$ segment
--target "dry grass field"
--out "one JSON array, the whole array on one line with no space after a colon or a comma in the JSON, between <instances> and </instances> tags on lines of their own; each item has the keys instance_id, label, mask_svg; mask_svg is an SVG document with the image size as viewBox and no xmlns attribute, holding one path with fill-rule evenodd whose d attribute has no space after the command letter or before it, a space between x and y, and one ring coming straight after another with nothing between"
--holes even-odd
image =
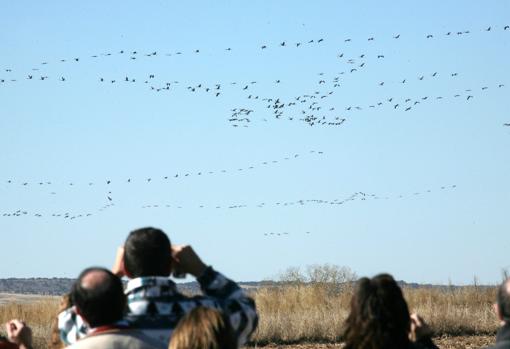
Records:
<instances>
[{"instance_id":1,"label":"dry grass field","mask_svg":"<svg viewBox=\"0 0 510 349\"><path fill-rule=\"evenodd\" d=\"M297 284L278 287L262 288L252 292L256 300L260 315L259 327L253 339L253 344L259 346L294 348L335 348L340 346L342 333L342 324L347 314L351 291L348 287L341 289L336 285L318 283L313 285ZM492 304L495 298L495 288L470 286L458 288L404 288L404 292L411 309L419 313L428 321L435 331L438 342L442 348L479 348L493 342L497 325L492 310ZM33 327L37 348L46 348L52 321L58 309L58 298L35 298L32 302L11 300L7 303L0 304L0 322L4 323L11 318L20 318L25 320Z\"/></svg>"},{"instance_id":2,"label":"dry grass field","mask_svg":"<svg viewBox=\"0 0 510 349\"><path fill-rule=\"evenodd\" d=\"M260 324L254 339L260 344L275 343L318 342L340 342L342 333L342 325L347 315L351 293L348 288L340 292L328 285L317 284L313 286L303 285L288 286L284 288L267 288L258 290L255 295L260 315ZM404 288L405 295L411 310L421 314L439 336L493 335L497 329L498 324L492 311L492 305L495 299L495 288L469 286L460 288Z\"/></svg>"}]
</instances>

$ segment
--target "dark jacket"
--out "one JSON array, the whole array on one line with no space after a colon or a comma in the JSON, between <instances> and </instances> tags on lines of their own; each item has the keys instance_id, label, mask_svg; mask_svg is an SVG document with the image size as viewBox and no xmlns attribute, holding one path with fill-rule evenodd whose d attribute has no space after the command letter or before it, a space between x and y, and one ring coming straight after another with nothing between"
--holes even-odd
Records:
<instances>
[{"instance_id":1,"label":"dark jacket","mask_svg":"<svg viewBox=\"0 0 510 349\"><path fill-rule=\"evenodd\" d=\"M507 323L499 329L496 338L496 344L493 346L487 348L489 349L510 349L510 324L508 323Z\"/></svg>"},{"instance_id":2,"label":"dark jacket","mask_svg":"<svg viewBox=\"0 0 510 349\"><path fill-rule=\"evenodd\" d=\"M425 338L415 342L411 342L411 344L410 349L439 349L434 343L431 338L427 338L429 337Z\"/></svg>"}]
</instances>

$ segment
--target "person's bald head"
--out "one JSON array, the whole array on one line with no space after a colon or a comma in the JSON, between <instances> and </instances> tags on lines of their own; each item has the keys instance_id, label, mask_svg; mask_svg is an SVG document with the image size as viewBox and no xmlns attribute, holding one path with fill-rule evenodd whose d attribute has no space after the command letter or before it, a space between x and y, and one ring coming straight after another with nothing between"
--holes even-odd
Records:
<instances>
[{"instance_id":1,"label":"person's bald head","mask_svg":"<svg viewBox=\"0 0 510 349\"><path fill-rule=\"evenodd\" d=\"M92 289L97 287L106 282L107 282L108 276L108 275L107 271L100 269L93 269L91 270L86 272L81 279L81 281L80 285L85 289Z\"/></svg>"},{"instance_id":2,"label":"person's bald head","mask_svg":"<svg viewBox=\"0 0 510 349\"><path fill-rule=\"evenodd\" d=\"M92 328L115 323L123 318L126 302L121 280L115 275L108 270L103 268L94 267L85 269L80 275L74 284L71 293L71 298L77 309L84 319Z\"/></svg>"},{"instance_id":3,"label":"person's bald head","mask_svg":"<svg viewBox=\"0 0 510 349\"><path fill-rule=\"evenodd\" d=\"M500 320L507 322L510 322L510 279L506 279L500 286L498 289L497 298L497 309Z\"/></svg>"}]
</instances>

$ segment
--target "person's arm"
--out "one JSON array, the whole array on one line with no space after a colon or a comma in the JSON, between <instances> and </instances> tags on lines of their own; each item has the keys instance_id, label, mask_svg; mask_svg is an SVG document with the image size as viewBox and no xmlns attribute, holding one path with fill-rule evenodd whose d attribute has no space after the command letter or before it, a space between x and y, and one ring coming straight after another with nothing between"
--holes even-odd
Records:
<instances>
[{"instance_id":1,"label":"person's arm","mask_svg":"<svg viewBox=\"0 0 510 349\"><path fill-rule=\"evenodd\" d=\"M221 309L228 317L233 330L237 335L239 347L243 345L248 341L249 337L255 330L258 324L258 317L254 300L246 295L239 285L216 271L211 266L207 267L193 250L190 246L178 246L173 248L174 269L182 273L188 273L196 277L205 296L213 299L219 304Z\"/></svg>"},{"instance_id":2,"label":"person's arm","mask_svg":"<svg viewBox=\"0 0 510 349\"><path fill-rule=\"evenodd\" d=\"M232 327L238 338L238 346L241 347L247 342L252 333L256 330L258 323L258 316L255 303L238 284L216 271L212 267L208 267L202 275L197 280L200 285L202 290L206 296L217 299L220 304L222 309L229 318Z\"/></svg>"},{"instance_id":3,"label":"person's arm","mask_svg":"<svg viewBox=\"0 0 510 349\"><path fill-rule=\"evenodd\" d=\"M9 341L18 345L19 349L32 349L32 332L31 328L21 321L17 319L14 319L6 323L6 330Z\"/></svg>"}]
</instances>

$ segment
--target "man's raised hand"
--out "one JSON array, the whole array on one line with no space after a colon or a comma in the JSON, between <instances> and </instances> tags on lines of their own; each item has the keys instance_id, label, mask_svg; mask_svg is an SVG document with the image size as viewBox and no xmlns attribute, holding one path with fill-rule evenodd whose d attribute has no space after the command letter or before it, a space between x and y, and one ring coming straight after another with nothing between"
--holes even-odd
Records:
<instances>
[{"instance_id":1,"label":"man's raised hand","mask_svg":"<svg viewBox=\"0 0 510 349\"><path fill-rule=\"evenodd\" d=\"M199 277L203 274L207 267L202 261L192 248L191 246L187 245L172 245L172 252L173 264L172 268L174 272L179 274L182 273L190 274L196 277Z\"/></svg>"}]
</instances>

